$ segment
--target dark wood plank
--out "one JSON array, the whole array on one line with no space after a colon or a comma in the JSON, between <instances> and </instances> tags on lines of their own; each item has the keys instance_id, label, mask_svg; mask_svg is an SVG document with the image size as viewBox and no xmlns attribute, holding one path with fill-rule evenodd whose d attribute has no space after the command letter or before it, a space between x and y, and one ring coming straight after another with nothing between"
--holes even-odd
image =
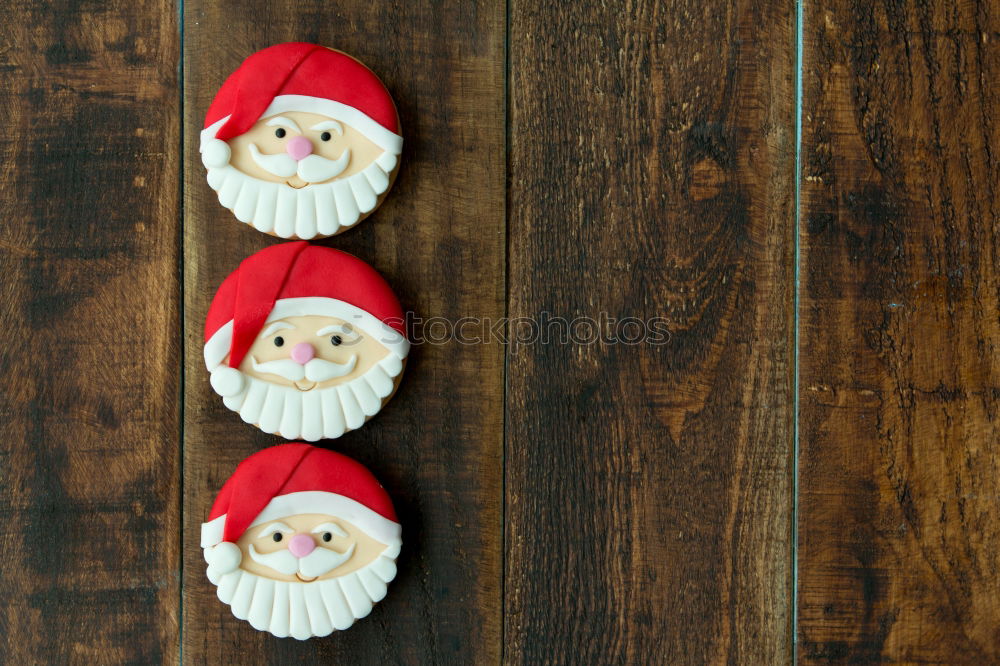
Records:
<instances>
[{"instance_id":1,"label":"dark wood plank","mask_svg":"<svg viewBox=\"0 0 1000 666\"><path fill-rule=\"evenodd\" d=\"M412 351L399 393L377 417L360 429L327 445L367 464L392 494L405 529L398 577L372 615L340 635L303 642L276 639L234 619L206 578L197 532L221 484L243 457L278 440L245 425L211 392L202 359L202 327L207 306L217 285L245 256L276 241L236 221L209 189L198 157L197 140L207 106L225 77L250 53L274 43L298 39L332 46L358 57L382 78L398 103L405 139L403 161L397 181L380 210L357 228L323 243L354 253L374 265L395 288L404 306L421 317L502 316L504 308L504 6L462 1L443 6L426 3L304 2L209 2L198 0L185 2L185 298L186 330L184 658L192 663L223 663L237 657L243 663L284 663L304 659L334 663L373 664L496 661L500 650L502 386L503 356L500 346L420 345Z\"/></svg>"},{"instance_id":2,"label":"dark wood plank","mask_svg":"<svg viewBox=\"0 0 1000 666\"><path fill-rule=\"evenodd\" d=\"M527 316L664 318L671 334L668 344L514 344L509 353L506 465L506 639L509 661L528 663L783 663L791 656L790 625L790 397L794 128L794 14L792 2L645 2L584 5L512 0L510 45L510 315Z\"/></svg>"},{"instance_id":3,"label":"dark wood plank","mask_svg":"<svg viewBox=\"0 0 1000 666\"><path fill-rule=\"evenodd\" d=\"M802 276L800 653L803 663L996 663L1000 658L1000 530L996 519L1000 482L1000 429L998 232L997 159L1000 137L996 118L1000 76L1000 13L995 2L862 3L837 0L821 4L807 3L804 81Z\"/></svg>"},{"instance_id":4,"label":"dark wood plank","mask_svg":"<svg viewBox=\"0 0 1000 666\"><path fill-rule=\"evenodd\" d=\"M173 2L58 4L17 1L6 5L7 22L0 57L0 107L6 128L0 139L0 312L7 335L0 353L0 439L0 562L2 660L8 663L169 663L178 660L179 570L180 291L178 271L179 219L178 24Z\"/></svg>"}]
</instances>

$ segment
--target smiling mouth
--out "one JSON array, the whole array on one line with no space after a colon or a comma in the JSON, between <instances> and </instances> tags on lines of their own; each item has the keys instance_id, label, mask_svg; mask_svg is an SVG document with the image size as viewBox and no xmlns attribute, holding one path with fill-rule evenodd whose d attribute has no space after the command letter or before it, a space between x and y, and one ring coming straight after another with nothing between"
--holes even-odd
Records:
<instances>
[{"instance_id":1,"label":"smiling mouth","mask_svg":"<svg viewBox=\"0 0 1000 666\"><path fill-rule=\"evenodd\" d=\"M318 382L313 382L306 387L304 387L297 381L293 382L297 389L303 392L309 391L313 389L317 386Z\"/></svg>"},{"instance_id":2,"label":"smiling mouth","mask_svg":"<svg viewBox=\"0 0 1000 666\"><path fill-rule=\"evenodd\" d=\"M306 583L314 581L319 577L304 578L301 574L297 573L294 575L302 582Z\"/></svg>"},{"instance_id":3,"label":"smiling mouth","mask_svg":"<svg viewBox=\"0 0 1000 666\"><path fill-rule=\"evenodd\" d=\"M302 184L298 185L292 183L294 182L291 181L286 181L286 185L294 189L300 189L305 187L310 184L307 182L302 182Z\"/></svg>"}]
</instances>

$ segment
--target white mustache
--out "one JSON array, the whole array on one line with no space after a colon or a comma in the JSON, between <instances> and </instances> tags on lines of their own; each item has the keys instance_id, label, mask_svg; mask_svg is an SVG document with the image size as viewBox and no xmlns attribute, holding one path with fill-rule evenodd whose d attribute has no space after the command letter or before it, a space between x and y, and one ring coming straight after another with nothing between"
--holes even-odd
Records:
<instances>
[{"instance_id":1,"label":"white mustache","mask_svg":"<svg viewBox=\"0 0 1000 666\"><path fill-rule=\"evenodd\" d=\"M345 170L350 160L350 149L345 149L340 157L335 160L331 160L316 154L311 154L298 162L297 173L302 180L309 182L321 182L334 178Z\"/></svg>"},{"instance_id":2,"label":"white mustache","mask_svg":"<svg viewBox=\"0 0 1000 666\"><path fill-rule=\"evenodd\" d=\"M344 376L348 374L354 370L356 364L357 356L353 354L346 363L341 364L323 359L315 358L309 361L305 367L305 375L307 379L311 381L320 382Z\"/></svg>"},{"instance_id":3,"label":"white mustache","mask_svg":"<svg viewBox=\"0 0 1000 666\"><path fill-rule=\"evenodd\" d=\"M296 174L305 182L321 182L335 177L345 170L350 161L350 149L345 149L341 156L335 160L331 160L316 154L311 154L298 162L287 153L263 154L256 145L251 143L249 149L254 162L260 167L271 174L281 178L288 178Z\"/></svg>"},{"instance_id":4,"label":"white mustache","mask_svg":"<svg viewBox=\"0 0 1000 666\"><path fill-rule=\"evenodd\" d=\"M353 371L356 365L357 355L352 355L348 361L342 364L315 357L304 365L289 359L280 359L262 363L258 363L255 358L251 357L252 367L257 372L278 375L290 381L298 381L305 379L316 382L320 382L344 376Z\"/></svg>"},{"instance_id":5,"label":"white mustache","mask_svg":"<svg viewBox=\"0 0 1000 666\"><path fill-rule=\"evenodd\" d=\"M350 559L354 552L356 544L352 544L347 550L342 553L323 547L316 547L308 556L301 558L296 558L288 549L282 549L272 553L262 554L255 549L254 545L250 543L249 550L251 560L287 575L292 575L298 573L310 578L322 575L338 567Z\"/></svg>"},{"instance_id":6,"label":"white mustache","mask_svg":"<svg viewBox=\"0 0 1000 666\"><path fill-rule=\"evenodd\" d=\"M269 154L263 154L255 144L251 143L249 149L254 162L264 170L278 177L287 178L296 174L297 168L297 162L289 155L285 153Z\"/></svg>"}]
</instances>

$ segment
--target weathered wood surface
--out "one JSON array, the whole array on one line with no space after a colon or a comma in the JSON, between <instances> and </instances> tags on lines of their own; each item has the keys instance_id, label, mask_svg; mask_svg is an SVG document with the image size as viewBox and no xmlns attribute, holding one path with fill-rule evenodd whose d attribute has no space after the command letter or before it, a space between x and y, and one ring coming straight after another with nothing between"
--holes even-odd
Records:
<instances>
[{"instance_id":1,"label":"weathered wood surface","mask_svg":"<svg viewBox=\"0 0 1000 666\"><path fill-rule=\"evenodd\" d=\"M865 3L840 0L805 5L802 250L800 601L799 652L802 663L997 663L1000 659L1000 471L998 275L998 178L1000 87L1000 7L994 2Z\"/></svg>"},{"instance_id":2,"label":"weathered wood surface","mask_svg":"<svg viewBox=\"0 0 1000 666\"><path fill-rule=\"evenodd\" d=\"M246 256L276 241L239 222L221 206L207 184L197 149L205 112L221 82L248 54L274 43L296 40L327 44L358 57L381 77L397 101L405 138L401 171L383 206L357 228L322 243L356 254L376 267L394 287L404 306L420 317L502 317L504 309L504 14L502 4L455 2L445 11L427 3L301 2L189 2L184 3L185 277L186 352L184 466L184 659L190 663L288 663L301 660L357 664L496 662L500 653L503 350L499 345L417 344L412 352L397 396L366 426L326 445L368 464L392 495L405 530L398 577L371 616L333 638L303 642L277 639L233 618L230 610L216 599L198 544L199 529L220 486L243 457L279 440L247 426L212 393L202 359L203 319L216 286Z\"/></svg>"},{"instance_id":3,"label":"weathered wood surface","mask_svg":"<svg viewBox=\"0 0 1000 666\"><path fill-rule=\"evenodd\" d=\"M506 464L506 656L513 663L783 663L791 657L791 372L794 127L794 11L791 3L740 1L722 8L705 2L566 3L512 0L510 43L510 317L616 318L664 318L671 336L666 344L522 344L509 347ZM527 335L525 325L513 324L513 335Z\"/></svg>"},{"instance_id":4,"label":"weathered wood surface","mask_svg":"<svg viewBox=\"0 0 1000 666\"><path fill-rule=\"evenodd\" d=\"M170 2L90 4L58 7L19 1L7 4L0 51L0 112L5 128L0 138L0 311L6 336L0 351L0 593L1 661L13 664L169 663L178 660L180 517L179 493L180 361L179 207L178 30L176 7Z\"/></svg>"},{"instance_id":5,"label":"weathered wood surface","mask_svg":"<svg viewBox=\"0 0 1000 666\"><path fill-rule=\"evenodd\" d=\"M0 140L0 311L9 334L0 352L0 518L2 661L16 663L259 663L789 663L795 637L801 663L994 663L1000 661L998 346L998 202L1000 10L995 2L866 3L844 0L804 5L799 381L799 549L793 559L795 4L781 1L582 3L487 3L233 2L36 4L16 0L0 44L0 104L8 128ZM333 45L361 58L384 79L398 103L407 142L398 181L372 219L324 243L356 254L379 268L418 317L512 317L509 345L417 344L396 398L367 426L328 445L368 464L392 493L405 527L399 577L372 616L329 640L277 640L233 618L205 577L198 530L219 487L242 458L278 440L243 424L211 391L201 357L203 316L216 286L245 256L277 241L236 222L206 185L196 143L208 103L225 77L252 51L291 38ZM532 319L554 337L576 318L662 320L665 344L529 343ZM798 627L792 627L792 564L798 567Z\"/></svg>"}]
</instances>

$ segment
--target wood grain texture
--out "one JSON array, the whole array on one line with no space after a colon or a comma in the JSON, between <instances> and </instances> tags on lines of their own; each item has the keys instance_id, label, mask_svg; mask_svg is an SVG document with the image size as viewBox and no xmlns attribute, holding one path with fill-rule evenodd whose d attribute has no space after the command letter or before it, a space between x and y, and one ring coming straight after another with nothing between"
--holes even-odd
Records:
<instances>
[{"instance_id":1,"label":"wood grain texture","mask_svg":"<svg viewBox=\"0 0 1000 666\"><path fill-rule=\"evenodd\" d=\"M801 663L1000 663L1000 466L998 130L1000 13L996 2L805 2L801 200L799 627L791 628L792 566L795 4L791 0L451 3L192 0L176 3L14 2L0 51L0 109L8 129L0 137L0 312L9 334L0 351L0 594L0 661L12 663L497 663L777 664L790 662L795 632ZM202 324L215 287L245 256L277 242L236 221L206 184L197 139L208 104L224 79L250 52L286 40L316 41L356 55L382 77L398 102L406 142L400 176L382 208L354 230L321 243L354 253L374 265L419 318L510 317L509 344L417 344L395 399L365 427L327 445L366 463L391 492L404 525L404 549L388 597L348 632L309 642L275 639L232 617L205 576L198 531L221 484L245 456L280 441L242 423L210 389L202 358ZM610 343L624 317L658 318L665 343ZM578 316L595 320L605 341L556 340Z\"/></svg>"},{"instance_id":2,"label":"wood grain texture","mask_svg":"<svg viewBox=\"0 0 1000 666\"><path fill-rule=\"evenodd\" d=\"M382 412L362 428L326 445L368 464L393 497L404 528L398 577L372 615L332 638L303 642L276 639L234 618L208 581L198 539L199 529L220 486L243 457L279 440L244 424L211 391L202 358L203 320L216 286L246 255L278 241L236 221L209 189L196 148L206 109L223 80L248 54L272 44L292 40L322 43L358 57L383 79L399 107L405 141L400 175L382 207L355 229L321 243L351 252L375 266L394 287L404 307L422 317L502 316L504 309L504 6L493 3L457 2L442 6L427 3L303 2L213 2L190 0L185 3L185 283L186 353L184 540L184 659L190 663L288 663L299 660L359 664L496 662L500 651L503 350L498 345L415 345L398 393Z\"/></svg>"},{"instance_id":3,"label":"wood grain texture","mask_svg":"<svg viewBox=\"0 0 1000 666\"><path fill-rule=\"evenodd\" d=\"M804 78L802 270L800 653L802 663L997 663L1000 659L1000 532L997 521L1000 475L998 272L998 200L1000 16L996 2L867 3L837 0L807 4Z\"/></svg>"},{"instance_id":4,"label":"wood grain texture","mask_svg":"<svg viewBox=\"0 0 1000 666\"><path fill-rule=\"evenodd\" d=\"M652 2L565 4L512 0L510 43L510 316L609 317L664 318L671 334L667 344L515 344L509 351L506 463L506 655L511 663L784 663L791 657L790 602L791 337L794 128L794 14L792 2Z\"/></svg>"},{"instance_id":5,"label":"wood grain texture","mask_svg":"<svg viewBox=\"0 0 1000 666\"><path fill-rule=\"evenodd\" d=\"M7 4L1 59L0 113L5 127L0 143L0 310L6 334L0 353L0 523L0 621L3 662L14 664L170 663L178 659L179 550L179 220L178 25L174 4L167 2L56 5L18 1Z\"/></svg>"}]
</instances>

